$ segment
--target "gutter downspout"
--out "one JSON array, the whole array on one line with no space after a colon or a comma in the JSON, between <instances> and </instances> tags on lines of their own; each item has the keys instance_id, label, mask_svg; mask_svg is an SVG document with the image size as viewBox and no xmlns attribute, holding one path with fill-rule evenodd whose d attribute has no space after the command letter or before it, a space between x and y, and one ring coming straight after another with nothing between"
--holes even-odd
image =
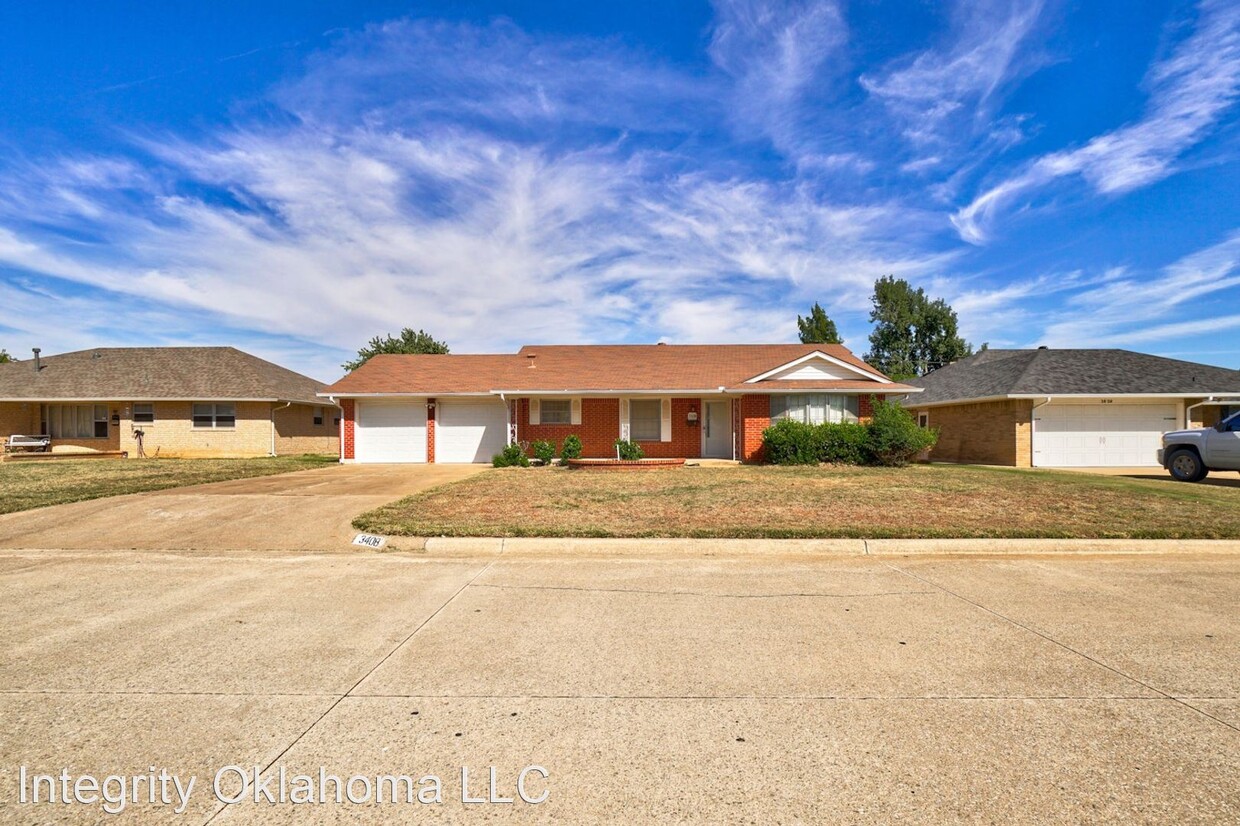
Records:
<instances>
[{"instance_id":1,"label":"gutter downspout","mask_svg":"<svg viewBox=\"0 0 1240 826\"><path fill-rule=\"evenodd\" d=\"M506 447L515 443L513 432L512 412L510 409L506 400L504 391L499 391L498 395L505 407L506 413Z\"/></svg>"},{"instance_id":2,"label":"gutter downspout","mask_svg":"<svg viewBox=\"0 0 1240 826\"><path fill-rule=\"evenodd\" d=\"M1031 428L1030 445L1030 466L1034 467L1033 457L1034 451L1034 446L1036 434L1036 412L1039 408L1048 404L1052 401L1052 396L1047 396L1044 401L1032 406L1030 424Z\"/></svg>"},{"instance_id":3,"label":"gutter downspout","mask_svg":"<svg viewBox=\"0 0 1240 826\"><path fill-rule=\"evenodd\" d=\"M731 446L732 448L732 461L737 461L737 445L738 437L737 428L734 426L737 418L733 413L731 406L735 404L735 400L732 400L732 404L729 408L729 427L732 432ZM726 387L720 385L717 389L721 395L727 396Z\"/></svg>"},{"instance_id":4,"label":"gutter downspout","mask_svg":"<svg viewBox=\"0 0 1240 826\"><path fill-rule=\"evenodd\" d=\"M339 417L338 432L338 458L341 464L344 459L344 423L343 410L336 396L328 395L327 399L341 411L341 416Z\"/></svg>"},{"instance_id":5,"label":"gutter downspout","mask_svg":"<svg viewBox=\"0 0 1240 826\"><path fill-rule=\"evenodd\" d=\"M270 438L271 442L269 455L273 457L277 456L276 449L276 434L275 413L279 410L290 408L293 402L289 401L282 407L277 408L273 406L271 413L271 429Z\"/></svg>"},{"instance_id":6,"label":"gutter downspout","mask_svg":"<svg viewBox=\"0 0 1240 826\"><path fill-rule=\"evenodd\" d=\"M1195 408L1203 406L1217 400L1213 395L1203 401L1189 406L1185 410L1185 416L1183 426L1186 430L1190 428L1191 416L1191 411Z\"/></svg>"}]
</instances>

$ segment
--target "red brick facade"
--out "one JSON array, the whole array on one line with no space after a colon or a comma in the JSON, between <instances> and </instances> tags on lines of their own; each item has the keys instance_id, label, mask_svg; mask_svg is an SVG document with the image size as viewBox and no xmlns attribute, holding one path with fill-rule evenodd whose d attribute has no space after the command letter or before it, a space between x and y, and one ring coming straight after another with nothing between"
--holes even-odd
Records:
<instances>
[{"instance_id":1,"label":"red brick facade","mask_svg":"<svg viewBox=\"0 0 1240 826\"><path fill-rule=\"evenodd\" d=\"M747 463L757 463L764 461L764 452L761 433L770 425L770 395L746 395L741 397L739 419L740 417L739 438L740 452L738 458Z\"/></svg>"},{"instance_id":2,"label":"red brick facade","mask_svg":"<svg viewBox=\"0 0 1240 826\"><path fill-rule=\"evenodd\" d=\"M582 440L583 448L582 456L588 458L605 458L615 456L614 442L619 436L619 399L595 398L584 398L581 403L581 424L548 424L530 425L529 420L529 399L520 399L517 403L517 438L519 442L531 442L539 440L554 441L558 451L567 435L576 434Z\"/></svg>"},{"instance_id":3,"label":"red brick facade","mask_svg":"<svg viewBox=\"0 0 1240 826\"><path fill-rule=\"evenodd\" d=\"M351 399L342 399L340 403L342 412L342 436L341 440L342 460L353 460L355 456L355 401Z\"/></svg>"},{"instance_id":4,"label":"red brick facade","mask_svg":"<svg viewBox=\"0 0 1240 826\"><path fill-rule=\"evenodd\" d=\"M567 436L575 434L582 439L582 458L610 458L615 456L614 443L620 432L619 398L582 398L581 403L581 424L529 424L529 399L523 398L510 402L510 415L516 413L517 441L531 443L538 440L552 440L559 450ZM639 441L645 456L652 458L699 458L701 454L701 425L704 414L703 400L699 398L672 398L671 403L671 441ZM739 459L747 463L764 462L762 433L770 424L770 395L750 394L732 398L733 437ZM341 453L344 460L355 459L355 400L341 399L342 417ZM435 462L436 411L432 406L436 400L429 399L427 414L427 461ZM864 420L872 415L871 396L862 394L859 399L859 415Z\"/></svg>"},{"instance_id":5,"label":"red brick facade","mask_svg":"<svg viewBox=\"0 0 1240 826\"><path fill-rule=\"evenodd\" d=\"M437 410L436 398L429 398L427 401L427 459L428 463L435 463L435 433Z\"/></svg>"}]
</instances>

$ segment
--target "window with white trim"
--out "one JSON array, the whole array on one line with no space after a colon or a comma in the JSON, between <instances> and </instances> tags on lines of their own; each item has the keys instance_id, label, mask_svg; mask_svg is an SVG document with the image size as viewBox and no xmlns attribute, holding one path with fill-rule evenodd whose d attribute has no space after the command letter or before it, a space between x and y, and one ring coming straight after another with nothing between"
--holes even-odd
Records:
<instances>
[{"instance_id":1,"label":"window with white trim","mask_svg":"<svg viewBox=\"0 0 1240 826\"><path fill-rule=\"evenodd\" d=\"M132 421L136 424L147 424L154 423L155 419L154 407L154 403L135 403L132 408Z\"/></svg>"},{"instance_id":2,"label":"window with white trim","mask_svg":"<svg viewBox=\"0 0 1240 826\"><path fill-rule=\"evenodd\" d=\"M193 403L192 410L193 428L198 429L230 429L235 427L235 405L231 403Z\"/></svg>"},{"instance_id":3,"label":"window with white trim","mask_svg":"<svg viewBox=\"0 0 1240 826\"><path fill-rule=\"evenodd\" d=\"M324 408L320 406L316 406L314 409L313 424L316 426L320 426L324 424Z\"/></svg>"},{"instance_id":4,"label":"window with white trim","mask_svg":"<svg viewBox=\"0 0 1240 826\"><path fill-rule=\"evenodd\" d=\"M855 422L859 420L859 397L855 395L833 394L790 394L788 395L771 395L771 420L784 418L809 424Z\"/></svg>"},{"instance_id":5,"label":"window with white trim","mask_svg":"<svg viewBox=\"0 0 1240 826\"><path fill-rule=\"evenodd\" d=\"M46 414L48 434L52 439L83 439L108 438L108 406L100 404L88 405L48 405Z\"/></svg>"},{"instance_id":6,"label":"window with white trim","mask_svg":"<svg viewBox=\"0 0 1240 826\"><path fill-rule=\"evenodd\" d=\"M630 436L631 441L659 441L661 437L661 422L662 418L661 403L657 398L649 400L631 400L629 404Z\"/></svg>"},{"instance_id":7,"label":"window with white trim","mask_svg":"<svg viewBox=\"0 0 1240 826\"><path fill-rule=\"evenodd\" d=\"M929 428L929 416L928 412L923 412L918 413L918 423L919 427L924 428Z\"/></svg>"},{"instance_id":8,"label":"window with white trim","mask_svg":"<svg viewBox=\"0 0 1240 826\"><path fill-rule=\"evenodd\" d=\"M540 403L540 424L571 424L571 399L543 399Z\"/></svg>"}]
</instances>

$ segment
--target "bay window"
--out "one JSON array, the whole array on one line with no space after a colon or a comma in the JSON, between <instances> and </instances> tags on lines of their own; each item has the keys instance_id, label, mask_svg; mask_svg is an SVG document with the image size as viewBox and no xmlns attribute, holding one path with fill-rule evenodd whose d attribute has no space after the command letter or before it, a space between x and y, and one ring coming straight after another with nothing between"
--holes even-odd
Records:
<instances>
[{"instance_id":1,"label":"bay window","mask_svg":"<svg viewBox=\"0 0 1240 826\"><path fill-rule=\"evenodd\" d=\"M856 422L859 418L859 397L855 395L833 394L790 394L790 395L771 395L771 420L788 419L809 424Z\"/></svg>"}]
</instances>

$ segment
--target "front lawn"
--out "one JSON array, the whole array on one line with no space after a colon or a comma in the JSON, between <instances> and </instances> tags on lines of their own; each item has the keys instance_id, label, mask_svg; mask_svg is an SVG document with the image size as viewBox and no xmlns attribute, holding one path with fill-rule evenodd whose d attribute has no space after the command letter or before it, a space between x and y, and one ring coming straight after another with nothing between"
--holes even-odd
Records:
<instances>
[{"instance_id":1,"label":"front lawn","mask_svg":"<svg viewBox=\"0 0 1240 826\"><path fill-rule=\"evenodd\" d=\"M353 523L359 530L389 535L436 536L658 537L852 537L1240 538L1240 488L1066 473L942 465L920 465L903 468L795 467L688 468L628 473L595 473L557 469L512 469L487 473L427 491L361 515Z\"/></svg>"},{"instance_id":2,"label":"front lawn","mask_svg":"<svg viewBox=\"0 0 1240 826\"><path fill-rule=\"evenodd\" d=\"M334 456L305 455L240 459L97 459L0 462L0 514L97 498L243 478L257 477L322 467L337 463Z\"/></svg>"}]
</instances>

